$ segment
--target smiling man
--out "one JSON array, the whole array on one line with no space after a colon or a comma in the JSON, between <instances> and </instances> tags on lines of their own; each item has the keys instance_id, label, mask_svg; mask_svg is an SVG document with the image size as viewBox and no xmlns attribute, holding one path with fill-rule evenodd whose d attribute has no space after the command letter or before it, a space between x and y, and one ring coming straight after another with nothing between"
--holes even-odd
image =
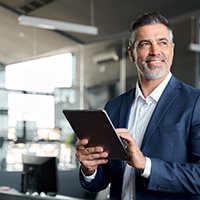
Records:
<instances>
[{"instance_id":1,"label":"smiling man","mask_svg":"<svg viewBox=\"0 0 200 200\"><path fill-rule=\"evenodd\" d=\"M172 74L170 70L174 54L174 47L172 29L171 25L166 18L159 14L150 12L142 15L136 18L131 25L128 50L131 62L134 62L138 72L138 80L134 89L123 94L111 100L106 104L105 108L119 135L126 145L131 159L127 161L112 160L108 160L108 153L101 147L87 147L89 141L86 139L77 141L76 146L77 150L76 155L81 164L80 173L80 182L83 187L88 190L97 192L103 190L111 183L109 198L128 200L132 199L143 200L172 200L170 199L181 200L200 199L200 113L200 90L194 88L176 79Z\"/></svg>"}]
</instances>

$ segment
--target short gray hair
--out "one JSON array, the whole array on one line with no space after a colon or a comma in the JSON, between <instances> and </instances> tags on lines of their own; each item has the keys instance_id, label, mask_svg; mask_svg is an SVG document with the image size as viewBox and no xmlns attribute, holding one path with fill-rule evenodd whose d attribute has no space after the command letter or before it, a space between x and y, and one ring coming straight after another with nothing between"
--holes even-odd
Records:
<instances>
[{"instance_id":1,"label":"short gray hair","mask_svg":"<svg viewBox=\"0 0 200 200\"><path fill-rule=\"evenodd\" d=\"M129 32L129 45L130 47L134 46L135 41L136 33L139 27L146 25L155 24L159 23L165 25L169 31L171 41L173 44L173 31L172 33L173 28L170 23L165 17L158 13L154 12L147 12L149 13L144 13L144 14L137 17L134 20L131 24Z\"/></svg>"}]
</instances>

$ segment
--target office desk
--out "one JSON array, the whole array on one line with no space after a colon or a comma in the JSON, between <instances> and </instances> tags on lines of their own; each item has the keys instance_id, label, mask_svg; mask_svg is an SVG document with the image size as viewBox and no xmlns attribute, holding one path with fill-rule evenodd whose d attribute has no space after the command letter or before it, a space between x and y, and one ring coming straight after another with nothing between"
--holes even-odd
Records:
<instances>
[{"instance_id":1,"label":"office desk","mask_svg":"<svg viewBox=\"0 0 200 200\"><path fill-rule=\"evenodd\" d=\"M77 198L66 196L58 195L55 197L49 197L35 196L31 196L19 193L5 192L0 192L0 200L85 200L83 199Z\"/></svg>"}]
</instances>

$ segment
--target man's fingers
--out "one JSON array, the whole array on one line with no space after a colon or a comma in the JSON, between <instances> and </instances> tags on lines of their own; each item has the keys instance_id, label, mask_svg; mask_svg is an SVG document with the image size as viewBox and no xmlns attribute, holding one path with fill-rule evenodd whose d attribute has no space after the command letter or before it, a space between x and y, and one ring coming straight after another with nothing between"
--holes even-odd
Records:
<instances>
[{"instance_id":1,"label":"man's fingers","mask_svg":"<svg viewBox=\"0 0 200 200\"><path fill-rule=\"evenodd\" d=\"M75 145L76 146L76 150L81 150L85 149L87 145L89 142L87 139L82 139L84 140L78 140Z\"/></svg>"}]
</instances>

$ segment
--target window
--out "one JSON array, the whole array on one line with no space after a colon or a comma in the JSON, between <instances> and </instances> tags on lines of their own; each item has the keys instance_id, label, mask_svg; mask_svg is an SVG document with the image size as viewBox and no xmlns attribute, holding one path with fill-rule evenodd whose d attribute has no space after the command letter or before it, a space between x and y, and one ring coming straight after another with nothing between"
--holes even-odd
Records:
<instances>
[{"instance_id":1,"label":"window","mask_svg":"<svg viewBox=\"0 0 200 200\"><path fill-rule=\"evenodd\" d=\"M32 60L26 61L19 63L8 65L6 66L6 70L5 87L8 89L37 92L46 92L50 93L53 92L55 87L72 87L72 53L65 53L53 56Z\"/></svg>"},{"instance_id":2,"label":"window","mask_svg":"<svg viewBox=\"0 0 200 200\"><path fill-rule=\"evenodd\" d=\"M8 109L9 107L8 113L9 125L10 127L14 127L16 122L19 121L35 121L36 123L36 127L41 128L53 128L54 126L54 112L55 114L54 105L54 97L50 95L40 95L16 93L10 93L8 97Z\"/></svg>"},{"instance_id":3,"label":"window","mask_svg":"<svg viewBox=\"0 0 200 200\"><path fill-rule=\"evenodd\" d=\"M0 95L1 99L0 112L0 122L4 124L0 128L0 134L5 140L7 147L6 155L1 154L0 160L6 160L5 170L21 170L21 154L26 152L26 151L36 155L52 155L59 156L59 165L64 169L67 167L66 162L76 167L75 159L71 154L71 147L65 141L67 134L71 137L71 133L66 132L61 134L61 130L65 130L69 127L66 126L67 122L63 123L63 119L61 115L61 110L64 105L71 106L77 105L76 96L76 90L70 87L76 84L75 79L76 76L75 71L75 57L70 53L64 53L58 55L7 65L4 72L0 72ZM58 140L63 141L62 150L59 150ZM55 131L58 130L57 136L62 134L63 138L55 137ZM54 133L53 137L49 135L50 133ZM51 143L47 142L51 139ZM59 155L58 152L62 152Z\"/></svg>"}]
</instances>

